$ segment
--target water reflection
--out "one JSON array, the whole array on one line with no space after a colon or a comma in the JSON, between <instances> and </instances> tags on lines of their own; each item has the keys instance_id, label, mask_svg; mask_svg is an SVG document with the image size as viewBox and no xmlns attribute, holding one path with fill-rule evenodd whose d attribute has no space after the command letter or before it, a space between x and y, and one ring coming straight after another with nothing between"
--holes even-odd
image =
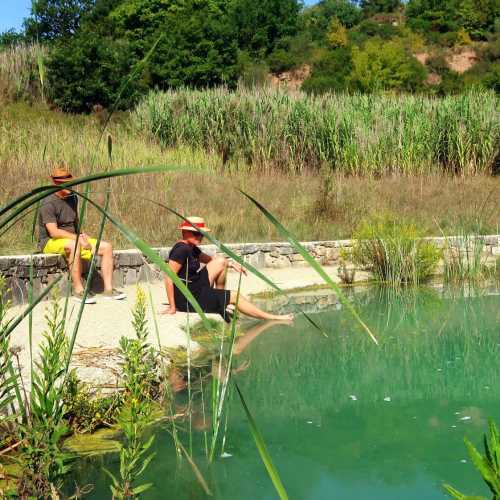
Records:
<instances>
[{"instance_id":1,"label":"water reflection","mask_svg":"<svg viewBox=\"0 0 500 500\"><path fill-rule=\"evenodd\" d=\"M467 492L484 493L482 482L467 459L462 437L466 434L478 444L488 417L500 418L499 374L496 367L500 348L500 303L497 291L457 290L440 287L414 290L363 289L349 294L364 320L380 339L380 347L375 346L330 293L304 294L294 298L302 307L320 311L315 318L329 334L329 338L322 337L300 318L291 326L270 323L250 325L236 341L235 375L256 418L291 498L310 499L444 499L440 484L448 482ZM224 432L226 458L220 458L210 467L206 466L204 438L211 430L211 379L225 373L214 356L193 371L192 438L197 462L218 499L275 498L275 494L260 460L238 401L230 396L227 408L227 428ZM177 464L168 430L158 430L157 459L148 474L153 482L161 481L146 498L205 498L187 464ZM107 498L104 479L98 471L98 463L91 472L88 465L79 465L80 479L89 478L96 483L95 498ZM175 399L179 413L186 410L188 403L183 378L178 371L178 392ZM178 425L184 443L188 441L188 419ZM107 467L116 467L116 457L106 457ZM278 301L273 307L284 311L288 305Z\"/></svg>"}]
</instances>

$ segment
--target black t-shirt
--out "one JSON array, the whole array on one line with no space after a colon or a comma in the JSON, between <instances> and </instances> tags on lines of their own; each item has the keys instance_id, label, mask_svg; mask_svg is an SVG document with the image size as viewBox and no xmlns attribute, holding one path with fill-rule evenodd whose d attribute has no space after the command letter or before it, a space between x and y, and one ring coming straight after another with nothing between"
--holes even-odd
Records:
<instances>
[{"instance_id":1,"label":"black t-shirt","mask_svg":"<svg viewBox=\"0 0 500 500\"><path fill-rule=\"evenodd\" d=\"M63 229L71 233L76 233L78 222L78 200L76 195L72 194L64 198L59 197L55 193L43 199L41 203L38 216L39 234L38 248L41 252L50 238L45 224L52 223L56 223L59 229Z\"/></svg>"},{"instance_id":2,"label":"black t-shirt","mask_svg":"<svg viewBox=\"0 0 500 500\"><path fill-rule=\"evenodd\" d=\"M202 252L197 246L193 246L182 242L177 242L170 251L169 256L169 260L172 260L182 265L178 275L182 280L186 281L186 271L187 273L187 278L188 282L196 281L199 276L200 262L199 257Z\"/></svg>"}]
</instances>

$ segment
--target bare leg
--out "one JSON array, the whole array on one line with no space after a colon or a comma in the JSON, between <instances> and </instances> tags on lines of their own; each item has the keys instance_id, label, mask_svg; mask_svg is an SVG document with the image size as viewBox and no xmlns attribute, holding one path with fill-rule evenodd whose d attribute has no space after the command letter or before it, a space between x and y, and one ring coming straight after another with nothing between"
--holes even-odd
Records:
<instances>
[{"instance_id":1,"label":"bare leg","mask_svg":"<svg viewBox=\"0 0 500 500\"><path fill-rule=\"evenodd\" d=\"M209 262L206 266L209 278L210 285L218 289L224 289L226 284L227 259L223 257L216 257Z\"/></svg>"},{"instance_id":2,"label":"bare leg","mask_svg":"<svg viewBox=\"0 0 500 500\"><path fill-rule=\"evenodd\" d=\"M83 291L83 285L81 276L82 272L82 265L80 253L80 246L74 241L69 241L65 247L66 257L71 274L73 287L75 292L79 293ZM75 244L76 246L76 252L75 249Z\"/></svg>"},{"instance_id":3,"label":"bare leg","mask_svg":"<svg viewBox=\"0 0 500 500\"><path fill-rule=\"evenodd\" d=\"M99 250L98 255L101 256L101 272L104 284L104 289L108 292L113 290L112 282L113 276L113 255L112 246L109 242L101 241L99 246Z\"/></svg>"},{"instance_id":4,"label":"bare leg","mask_svg":"<svg viewBox=\"0 0 500 500\"><path fill-rule=\"evenodd\" d=\"M293 321L293 314L285 315L274 315L261 310L258 308L247 299L240 294L238 301L238 310L244 314L251 317L258 319L271 320L276 320ZM237 292L231 290L230 301L231 304L236 304Z\"/></svg>"},{"instance_id":5,"label":"bare leg","mask_svg":"<svg viewBox=\"0 0 500 500\"><path fill-rule=\"evenodd\" d=\"M276 320L271 320L267 321L258 323L250 329L241 337L237 338L234 348L234 354L237 355L241 354L248 346L252 342L260 335L269 329L276 325L290 325L290 321Z\"/></svg>"}]
</instances>

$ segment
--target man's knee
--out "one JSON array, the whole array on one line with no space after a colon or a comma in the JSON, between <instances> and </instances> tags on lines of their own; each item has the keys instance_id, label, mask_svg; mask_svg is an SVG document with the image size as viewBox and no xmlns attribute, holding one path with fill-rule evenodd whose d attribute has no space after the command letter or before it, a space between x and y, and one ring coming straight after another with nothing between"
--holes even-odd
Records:
<instances>
[{"instance_id":1,"label":"man's knee","mask_svg":"<svg viewBox=\"0 0 500 500\"><path fill-rule=\"evenodd\" d=\"M218 256L213 259L215 262L219 267L223 268L227 267L228 263L227 259L225 257L221 256Z\"/></svg>"},{"instance_id":2,"label":"man's knee","mask_svg":"<svg viewBox=\"0 0 500 500\"><path fill-rule=\"evenodd\" d=\"M80 245L75 242L77 241L70 240L65 244L64 248L65 252L68 257L72 257L74 253L75 254L79 256L80 254L80 249L81 251Z\"/></svg>"},{"instance_id":3,"label":"man's knee","mask_svg":"<svg viewBox=\"0 0 500 500\"><path fill-rule=\"evenodd\" d=\"M103 254L107 253L111 254L113 252L112 245L110 242L105 241L101 241L99 247L99 254Z\"/></svg>"}]
</instances>

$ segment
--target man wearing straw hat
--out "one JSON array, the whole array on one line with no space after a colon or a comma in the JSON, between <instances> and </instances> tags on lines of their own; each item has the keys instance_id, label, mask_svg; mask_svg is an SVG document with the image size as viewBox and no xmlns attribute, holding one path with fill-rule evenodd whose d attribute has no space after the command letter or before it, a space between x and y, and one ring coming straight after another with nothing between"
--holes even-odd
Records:
<instances>
[{"instance_id":1,"label":"man wearing straw hat","mask_svg":"<svg viewBox=\"0 0 500 500\"><path fill-rule=\"evenodd\" d=\"M203 234L199 230L206 232L210 231L202 217L188 217L179 227L182 237L171 249L168 263L171 268L187 286L205 313L215 313L220 315L227 321L231 320L226 307L230 305L237 306L241 313L256 319L285 321L289 322L293 320L293 315L274 315L261 310L242 295L238 296L237 292L225 289L227 268L231 267L238 272L246 274L245 270L235 263L229 263L225 257L212 257L202 252L199 246L203 238ZM174 314L178 311L187 312L194 310L182 293L167 276L165 282L169 306L163 314Z\"/></svg>"},{"instance_id":2,"label":"man wearing straw hat","mask_svg":"<svg viewBox=\"0 0 500 500\"><path fill-rule=\"evenodd\" d=\"M39 210L39 236L38 249L42 253L63 255L68 263L71 274L73 287L73 295L76 301L82 302L84 297L84 289L82 281L82 261L90 261L96 249L96 239L90 237L83 232L78 233L78 197L68 189L62 189L43 199ZM113 254L112 245L105 241L100 241L98 254L101 258L101 273L104 284L104 291L102 295L105 299L123 300L127 295L112 287L113 269ZM53 169L51 176L52 182L57 186L74 179L68 169L63 166L58 166ZM97 301L90 292L84 301L88 304L92 304Z\"/></svg>"}]
</instances>

